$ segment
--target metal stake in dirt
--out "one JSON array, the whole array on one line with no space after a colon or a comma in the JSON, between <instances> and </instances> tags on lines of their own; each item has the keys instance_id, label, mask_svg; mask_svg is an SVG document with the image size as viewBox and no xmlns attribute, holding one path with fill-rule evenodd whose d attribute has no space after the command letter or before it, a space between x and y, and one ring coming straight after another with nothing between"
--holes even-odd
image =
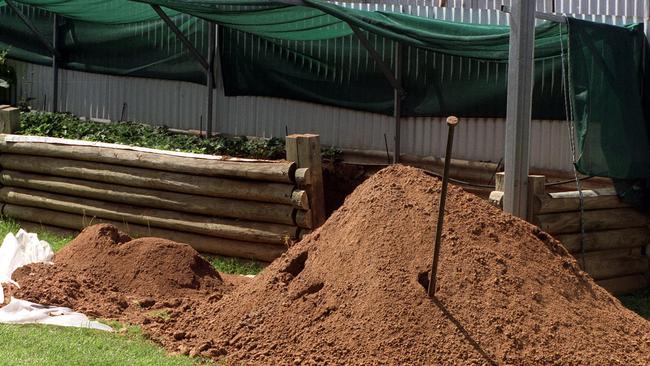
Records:
<instances>
[{"instance_id":1,"label":"metal stake in dirt","mask_svg":"<svg viewBox=\"0 0 650 366\"><path fill-rule=\"evenodd\" d=\"M458 118L454 116L447 117L448 133L448 137L446 151L443 174L442 187L439 204L439 210L436 231L435 242L433 252L433 258L428 289L428 295L431 297L435 296L436 288L436 278L441 242L442 228L443 230L444 215L447 192L448 184L450 163L453 145L454 129L458 122Z\"/></svg>"}]
</instances>

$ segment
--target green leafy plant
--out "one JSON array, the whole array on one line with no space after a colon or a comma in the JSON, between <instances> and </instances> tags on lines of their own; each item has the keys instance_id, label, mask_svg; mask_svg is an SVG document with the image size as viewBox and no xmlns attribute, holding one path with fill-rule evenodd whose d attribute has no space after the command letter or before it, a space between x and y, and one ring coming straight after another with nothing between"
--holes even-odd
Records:
<instances>
[{"instance_id":1,"label":"green leafy plant","mask_svg":"<svg viewBox=\"0 0 650 366\"><path fill-rule=\"evenodd\" d=\"M29 112L31 109L31 101L35 100L35 98L31 97L22 97L17 101L17 106L21 112Z\"/></svg>"},{"instance_id":2,"label":"green leafy plant","mask_svg":"<svg viewBox=\"0 0 650 366\"><path fill-rule=\"evenodd\" d=\"M6 57L9 50L0 50L0 88L7 89L11 86L15 84L16 80L16 74L14 69L6 62Z\"/></svg>"},{"instance_id":3,"label":"green leafy plant","mask_svg":"<svg viewBox=\"0 0 650 366\"><path fill-rule=\"evenodd\" d=\"M334 147L330 147L326 148L323 148L321 154L321 155L323 159L327 159L333 161L341 161L343 156L343 154L342 150Z\"/></svg>"},{"instance_id":4,"label":"green leafy plant","mask_svg":"<svg viewBox=\"0 0 650 366\"><path fill-rule=\"evenodd\" d=\"M122 122L106 123L82 120L72 114L43 112L21 113L21 125L18 134L45 136L113 143L184 152L264 159L283 159L285 155L285 147L284 140L276 138L266 139L250 139L246 137L231 137L219 136L211 138L203 138L199 136L172 132L167 127L131 122Z\"/></svg>"},{"instance_id":5,"label":"green leafy plant","mask_svg":"<svg viewBox=\"0 0 650 366\"><path fill-rule=\"evenodd\" d=\"M284 159L286 155L284 139L276 138L250 138L243 136L230 137L226 136L218 136L210 138L204 138L199 136L174 132L163 126L153 126L148 124L133 122L115 122L109 123L83 120L69 113L58 113L30 111L27 106L21 114L21 125L18 134L54 137L113 143L184 152L275 160ZM338 161L343 157L340 149L330 147L322 150L323 158Z\"/></svg>"}]
</instances>

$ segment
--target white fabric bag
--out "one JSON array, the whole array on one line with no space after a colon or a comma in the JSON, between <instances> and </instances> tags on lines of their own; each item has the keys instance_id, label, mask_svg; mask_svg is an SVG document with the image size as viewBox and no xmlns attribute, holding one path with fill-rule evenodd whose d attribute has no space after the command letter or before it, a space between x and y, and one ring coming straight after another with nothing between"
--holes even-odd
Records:
<instances>
[{"instance_id":1,"label":"white fabric bag","mask_svg":"<svg viewBox=\"0 0 650 366\"><path fill-rule=\"evenodd\" d=\"M0 323L17 324L24 324L31 323L90 328L108 331L112 331L111 327L95 321L90 321L85 315L64 307L57 307L45 306L18 299L12 297L9 303L0 309ZM45 241L40 241L36 234L27 232L21 229L15 236L11 233L7 234L0 248L0 283L10 283L18 287L17 283L11 279L13 272L18 268L31 263L51 263L54 254L49 244ZM4 300L4 289L0 289L0 307Z\"/></svg>"}]
</instances>

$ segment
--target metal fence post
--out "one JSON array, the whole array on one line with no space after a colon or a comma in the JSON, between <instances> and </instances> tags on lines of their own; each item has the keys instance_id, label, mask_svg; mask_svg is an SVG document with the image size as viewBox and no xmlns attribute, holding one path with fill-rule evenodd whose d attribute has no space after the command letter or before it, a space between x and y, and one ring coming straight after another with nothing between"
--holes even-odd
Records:
<instances>
[{"instance_id":1,"label":"metal fence post","mask_svg":"<svg viewBox=\"0 0 650 366\"><path fill-rule=\"evenodd\" d=\"M208 137L212 136L213 130L212 131L213 117L213 106L214 84L214 65L215 57L216 35L216 25L209 21L210 31L209 29L208 50L208 63L209 67L206 71L207 85L207 111L206 130L206 134Z\"/></svg>"},{"instance_id":2,"label":"metal fence post","mask_svg":"<svg viewBox=\"0 0 650 366\"><path fill-rule=\"evenodd\" d=\"M52 112L58 112L59 74L59 64L60 60L56 52L52 54L52 70L53 74L52 91ZM52 45L55 51L58 51L59 47L59 17L57 14L53 14L53 34Z\"/></svg>"},{"instance_id":3,"label":"metal fence post","mask_svg":"<svg viewBox=\"0 0 650 366\"><path fill-rule=\"evenodd\" d=\"M535 2L526 0L513 1L511 9L510 44L508 70L507 108L506 121L505 158L505 175L504 210L514 215L525 219L527 214L528 182L530 143L530 129L532 113L533 61L535 29Z\"/></svg>"},{"instance_id":4,"label":"metal fence post","mask_svg":"<svg viewBox=\"0 0 650 366\"><path fill-rule=\"evenodd\" d=\"M395 74L394 74L398 87L394 87L394 118L395 122L394 149L393 163L396 164L400 162L401 128L401 102L403 90L402 85L402 45L398 42L396 42L394 57L395 69Z\"/></svg>"}]
</instances>

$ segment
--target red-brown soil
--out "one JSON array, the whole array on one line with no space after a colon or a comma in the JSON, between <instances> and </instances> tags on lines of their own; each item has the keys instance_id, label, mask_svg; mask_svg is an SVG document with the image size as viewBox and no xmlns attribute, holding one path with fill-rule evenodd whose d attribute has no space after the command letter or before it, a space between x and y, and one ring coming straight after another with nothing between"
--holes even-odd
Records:
<instances>
[{"instance_id":1,"label":"red-brown soil","mask_svg":"<svg viewBox=\"0 0 650 366\"><path fill-rule=\"evenodd\" d=\"M102 224L87 228L55 256L53 264L32 264L18 269L13 276L22 287L13 295L19 298L43 304L69 307L95 317L138 323L152 323L164 318L174 317L197 302L216 303L226 291L232 290L233 285L226 281L188 245L157 238L132 239L112 226Z\"/></svg>"},{"instance_id":2,"label":"red-brown soil","mask_svg":"<svg viewBox=\"0 0 650 366\"><path fill-rule=\"evenodd\" d=\"M200 289L189 289L173 282L179 268L157 260L147 273L170 277L151 281L152 291L127 284L137 269L138 260L110 268L130 274L123 276L112 275L93 291L106 291L105 285L122 278L114 291L126 296L156 296L170 282L184 304L153 305L171 309L173 316L142 319L146 333L172 351L206 355L232 364L423 365L650 365L650 323L627 309L589 278L560 244L530 224L498 211L486 202L455 187L450 187L445 221L436 300L429 299L424 288L430 263L440 186L439 181L413 168L394 166L383 170L364 182L320 229L309 235L251 281L233 288L214 275L195 275ZM56 287L57 282L27 280L23 273L18 279L31 300L54 299L35 286ZM55 269L64 258L87 262L92 253L73 257L70 247L55 256ZM79 297L69 305L80 310L94 310L95 304ZM96 275L87 266L77 269L82 279ZM49 267L40 274L57 277L57 271ZM124 255L111 260L130 261ZM84 291L84 297L92 298L90 289Z\"/></svg>"}]
</instances>

